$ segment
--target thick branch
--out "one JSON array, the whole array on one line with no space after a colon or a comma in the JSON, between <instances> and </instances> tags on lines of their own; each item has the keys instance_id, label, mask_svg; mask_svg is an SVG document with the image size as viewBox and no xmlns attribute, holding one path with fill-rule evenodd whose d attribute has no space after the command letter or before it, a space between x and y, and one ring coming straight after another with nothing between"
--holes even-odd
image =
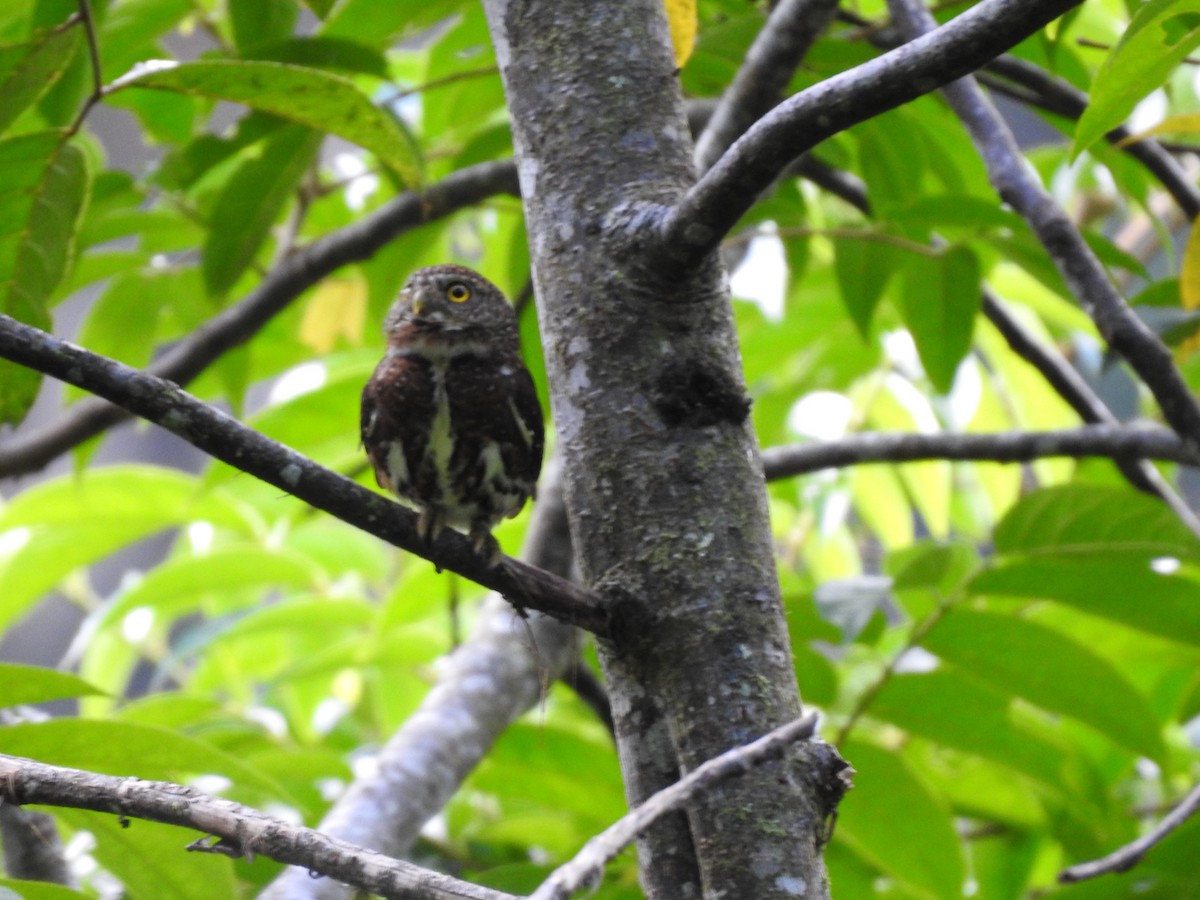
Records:
<instances>
[{"instance_id":1,"label":"thick branch","mask_svg":"<svg viewBox=\"0 0 1200 900\"><path fill-rule=\"evenodd\" d=\"M742 774L767 761L780 757L794 743L812 738L817 724L817 714L811 713L772 731L755 741L728 751L702 764L672 785L658 792L603 832L589 840L575 858L557 869L531 896L531 900L565 900L575 892L598 883L607 864L664 814L682 807L694 798L700 797L720 783ZM840 774L843 790L848 787L850 770L843 762ZM805 893L802 887L796 893Z\"/></svg>"},{"instance_id":2,"label":"thick branch","mask_svg":"<svg viewBox=\"0 0 1200 900\"><path fill-rule=\"evenodd\" d=\"M1139 862L1149 850L1200 810L1200 785L1196 785L1187 796L1148 833L1102 858L1070 867L1059 874L1059 882L1070 883L1091 879L1102 875L1127 871Z\"/></svg>"},{"instance_id":3,"label":"thick branch","mask_svg":"<svg viewBox=\"0 0 1200 900\"><path fill-rule=\"evenodd\" d=\"M695 158L698 171L704 172L760 117L778 103L797 66L831 18L837 6L837 0L782 0L773 8L765 25L756 38L731 84L722 96L696 145Z\"/></svg>"},{"instance_id":4,"label":"thick branch","mask_svg":"<svg viewBox=\"0 0 1200 900\"><path fill-rule=\"evenodd\" d=\"M1009 463L1026 462L1045 457L1105 457L1117 459L1161 459L1193 465L1200 465L1200 455L1188 447L1172 432L1165 429L1133 429L1111 425L1091 425L1074 429L1031 433L1011 432L988 434L937 433L927 434L861 433L826 442L768 448L761 452L766 476L772 480L810 473L822 469L883 462L896 463L930 459L984 461Z\"/></svg>"},{"instance_id":5,"label":"thick branch","mask_svg":"<svg viewBox=\"0 0 1200 900\"><path fill-rule=\"evenodd\" d=\"M290 825L232 801L210 797L186 786L110 776L50 765L12 756L0 756L0 799L11 804L35 804L91 810L187 827L222 839L215 845L195 841L188 849L218 852L237 857L261 855L343 881L366 891L401 900L516 900L511 895L484 888L321 835L312 829Z\"/></svg>"},{"instance_id":6,"label":"thick branch","mask_svg":"<svg viewBox=\"0 0 1200 900\"><path fill-rule=\"evenodd\" d=\"M164 427L205 452L359 528L502 594L516 607L539 610L563 621L602 635L610 634L611 616L596 598L564 579L509 557L494 568L476 554L465 536L447 529L432 545L417 537L416 514L270 439L186 393L175 384L85 350L6 316L0 316L0 356L50 375L109 400L133 414Z\"/></svg>"},{"instance_id":7,"label":"thick branch","mask_svg":"<svg viewBox=\"0 0 1200 900\"><path fill-rule=\"evenodd\" d=\"M1160 339L1137 317L1114 288L1105 271L1071 220L1030 172L1007 125L972 78L964 78L943 88L946 98L965 125L985 161L990 179L1001 197L1027 220L1080 304L1091 315L1102 335L1132 366L1156 398L1168 423L1191 445L1200 448L1200 407ZM934 26L932 17L918 0L889 0L890 9L902 29L918 41L930 38L936 32L917 37Z\"/></svg>"},{"instance_id":8,"label":"thick branch","mask_svg":"<svg viewBox=\"0 0 1200 900\"><path fill-rule=\"evenodd\" d=\"M403 232L441 218L500 193L517 194L515 169L511 161L487 162L460 171L425 189L402 194L361 220L322 238L286 258L243 300L219 314L159 356L146 371L185 386L223 354L251 339L259 330L305 290L345 264L366 259ZM129 412L102 400L90 399L78 403L42 430L17 435L0 445L0 479L38 470L63 453L129 417Z\"/></svg>"},{"instance_id":9,"label":"thick branch","mask_svg":"<svg viewBox=\"0 0 1200 900\"><path fill-rule=\"evenodd\" d=\"M764 190L792 160L837 132L899 106L967 74L1033 34L1055 18L1079 4L1080 0L985 0L930 34L806 90L783 102L744 135L664 218L660 225L660 263L681 272L691 270L714 249Z\"/></svg>"}]
</instances>

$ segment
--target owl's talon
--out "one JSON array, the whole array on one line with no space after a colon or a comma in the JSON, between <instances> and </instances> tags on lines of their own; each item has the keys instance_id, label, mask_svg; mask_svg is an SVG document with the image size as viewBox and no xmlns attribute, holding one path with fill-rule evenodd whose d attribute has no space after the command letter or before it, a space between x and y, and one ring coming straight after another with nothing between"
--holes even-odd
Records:
<instances>
[{"instance_id":1,"label":"owl's talon","mask_svg":"<svg viewBox=\"0 0 1200 900\"><path fill-rule=\"evenodd\" d=\"M488 530L473 530L471 536L473 549L477 556L484 560L489 569L495 568L502 562L504 554L498 542Z\"/></svg>"}]
</instances>

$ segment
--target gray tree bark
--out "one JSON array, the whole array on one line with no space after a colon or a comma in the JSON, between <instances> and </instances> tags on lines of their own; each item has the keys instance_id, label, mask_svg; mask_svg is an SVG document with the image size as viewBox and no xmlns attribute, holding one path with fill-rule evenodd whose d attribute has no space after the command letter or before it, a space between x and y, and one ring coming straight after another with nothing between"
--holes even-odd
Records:
<instances>
[{"instance_id":1,"label":"gray tree bark","mask_svg":"<svg viewBox=\"0 0 1200 900\"><path fill-rule=\"evenodd\" d=\"M693 180L692 150L661 0L564 4L555 0L484 0L507 94L534 269L534 281L564 470L565 497L580 566L588 586L611 604L618 632L600 647L613 709L628 800L632 806L701 763L801 715L775 570L763 475L750 422L725 273L714 253L682 278L661 278L648 252L659 210L678 201ZM816 743L805 754L726 783L646 834L638 847L643 886L651 898L700 897L765 898L828 895L821 850L838 792L835 774L842 765L832 750Z\"/></svg>"}]
</instances>

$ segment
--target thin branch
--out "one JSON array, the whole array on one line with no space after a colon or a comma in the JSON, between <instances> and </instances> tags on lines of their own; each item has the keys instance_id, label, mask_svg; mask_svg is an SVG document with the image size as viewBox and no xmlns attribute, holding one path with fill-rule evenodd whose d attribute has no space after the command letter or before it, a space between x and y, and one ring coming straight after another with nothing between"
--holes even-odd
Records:
<instances>
[{"instance_id":1,"label":"thin branch","mask_svg":"<svg viewBox=\"0 0 1200 900\"><path fill-rule=\"evenodd\" d=\"M302 292L342 266L368 258L401 233L449 215L498 193L517 193L515 166L511 160L484 163L462 170L419 191L406 192L359 221L326 236L285 258L251 293L168 349L146 368L148 373L185 385L226 352L247 342ZM93 398L77 404L50 425L33 433L19 434L0 445L0 478L25 474L40 469L56 457L130 416L117 406Z\"/></svg>"},{"instance_id":2,"label":"thin branch","mask_svg":"<svg viewBox=\"0 0 1200 900\"><path fill-rule=\"evenodd\" d=\"M985 287L982 292L982 311L1005 339L1012 350L1034 367L1086 423L1117 426L1119 421L1073 366L1059 353L1044 345ZM1134 487L1161 498L1192 531L1200 537L1200 521L1187 503L1149 461L1117 458L1116 465ZM868 215L871 211L865 188L854 176L834 169L807 155L801 159L806 163L804 176Z\"/></svg>"},{"instance_id":3,"label":"thin branch","mask_svg":"<svg viewBox=\"0 0 1200 900\"><path fill-rule=\"evenodd\" d=\"M436 667L436 681L420 705L379 751L370 775L358 777L320 820L319 832L354 844L369 845L392 857L406 857L425 823L442 809L508 726L544 696L546 680L566 673L578 655L577 633L552 619L534 614L524 621L494 595L487 600L468 639ZM523 557L531 564L565 577L571 565L571 545L559 480L560 467L556 453L549 461L538 486L538 501L527 529ZM259 900L345 900L352 895L338 883L313 881L303 869L294 868L283 871L259 896Z\"/></svg>"},{"instance_id":4,"label":"thin branch","mask_svg":"<svg viewBox=\"0 0 1200 900\"><path fill-rule=\"evenodd\" d=\"M1156 398L1167 422L1193 447L1200 447L1200 405L1174 364L1169 350L1145 323L1141 321L1115 289L1106 272L1074 224L1031 173L1008 126L975 81L968 76L943 87L945 97L965 125L984 160L992 184L1002 198L1027 221L1082 307L1090 314L1102 336L1127 360ZM926 40L939 30L923 4L915 0L888 0L896 23L916 41Z\"/></svg>"},{"instance_id":5,"label":"thin branch","mask_svg":"<svg viewBox=\"0 0 1200 900\"><path fill-rule=\"evenodd\" d=\"M1033 366L1086 423L1116 427L1120 421L1074 367L1059 353L1045 346L1024 327L998 299L985 289L983 293L983 311L1014 351ZM1134 487L1162 499L1191 531L1200 537L1200 520L1187 502L1148 459L1118 458L1113 459L1125 477Z\"/></svg>"},{"instance_id":6,"label":"thin branch","mask_svg":"<svg viewBox=\"0 0 1200 900\"><path fill-rule=\"evenodd\" d=\"M1058 880L1063 883L1073 883L1097 877L1101 875L1124 872L1140 862L1147 852L1166 837L1172 831L1200 810L1200 785L1196 785L1184 799L1149 832L1136 840L1099 859L1069 867L1058 875Z\"/></svg>"},{"instance_id":7,"label":"thin branch","mask_svg":"<svg viewBox=\"0 0 1200 900\"><path fill-rule=\"evenodd\" d=\"M1027 61L1007 55L994 60L988 67L990 71L1026 89L1031 96L1030 100L1044 110L1075 120L1081 117L1088 104L1088 96L1064 80L1053 76ZM1200 214L1200 192L1184 169L1157 140L1148 139L1125 145L1120 143L1134 133L1127 126L1122 125L1104 135L1107 141L1120 147L1127 154L1142 163L1149 172L1156 177L1190 220Z\"/></svg>"},{"instance_id":8,"label":"thin branch","mask_svg":"<svg viewBox=\"0 0 1200 900\"><path fill-rule=\"evenodd\" d=\"M512 895L482 887L331 838L305 827L293 826L232 801L207 796L191 788L169 783L117 777L40 763L14 756L0 756L0 800L17 805L34 804L92 810L186 827L221 839L214 844L201 839L186 848L251 859L255 854L303 867L314 873L338 879L372 893L399 900L515 900Z\"/></svg>"},{"instance_id":9,"label":"thin branch","mask_svg":"<svg viewBox=\"0 0 1200 900\"><path fill-rule=\"evenodd\" d=\"M893 654L877 677L858 697L853 707L832 740L835 747L843 747L855 726L883 690L896 675L899 665L906 654L918 646L955 605L953 599L941 598L932 612L914 627L902 648Z\"/></svg>"},{"instance_id":10,"label":"thin branch","mask_svg":"<svg viewBox=\"0 0 1200 900\"><path fill-rule=\"evenodd\" d=\"M740 138L682 199L659 219L659 265L669 271L691 271L710 254L762 192L795 158L837 132L924 95L977 68L1041 29L1045 24L1078 5L1082 0L985 0L927 36L835 76L784 101Z\"/></svg>"},{"instance_id":11,"label":"thin branch","mask_svg":"<svg viewBox=\"0 0 1200 900\"><path fill-rule=\"evenodd\" d=\"M78 6L77 20L82 24L86 36L93 87L73 121L66 131L66 135L73 135L77 133L90 111L101 99L104 93L104 85L95 23L89 0L77 0Z\"/></svg>"},{"instance_id":12,"label":"thin branch","mask_svg":"<svg viewBox=\"0 0 1200 900\"><path fill-rule=\"evenodd\" d=\"M726 780L746 773L761 764L782 755L794 743L810 739L816 731L817 715L810 713L772 731L753 742L726 752L702 764L672 785L658 792L603 832L589 840L574 859L555 870L531 896L530 900L565 900L575 892L597 885L603 874L603 867L663 815L679 808ZM847 788L849 773L844 768L841 774Z\"/></svg>"},{"instance_id":13,"label":"thin branch","mask_svg":"<svg viewBox=\"0 0 1200 900\"><path fill-rule=\"evenodd\" d=\"M462 81L486 77L498 74L499 68L494 65L459 71L443 77L427 81L398 91L384 100L384 105L391 107L405 98L422 93L426 93Z\"/></svg>"},{"instance_id":14,"label":"thin branch","mask_svg":"<svg viewBox=\"0 0 1200 900\"><path fill-rule=\"evenodd\" d=\"M1200 455L1167 429L1139 429L1110 425L1089 425L1074 429L1040 432L1009 432L982 434L944 433L922 434L892 433L861 433L826 442L780 446L763 449L762 458L767 480L786 478L826 469L873 463L895 463L925 460L988 461L1006 463L1027 462L1044 457L1104 457L1116 459L1161 459L1193 465L1200 465Z\"/></svg>"},{"instance_id":15,"label":"thin branch","mask_svg":"<svg viewBox=\"0 0 1200 900\"><path fill-rule=\"evenodd\" d=\"M698 171L707 171L726 149L759 118L777 104L797 67L819 34L829 22L837 6L837 0L782 0L773 8L765 25L756 37L732 82L722 96L696 145L695 158Z\"/></svg>"},{"instance_id":16,"label":"thin branch","mask_svg":"<svg viewBox=\"0 0 1200 900\"><path fill-rule=\"evenodd\" d=\"M1055 77L1036 65L1006 53L998 57L974 75L981 83L1017 101L1069 119L1078 120L1088 104L1088 96L1063 79ZM1124 124L1106 134L1105 139L1142 164L1156 177L1190 219L1200 213L1200 194L1185 171L1160 141L1148 138L1136 145L1121 145L1122 141L1133 133ZM847 10L839 10L838 17L864 29L863 33L872 44L883 49L892 49L903 44L903 39L894 27L875 27L867 20Z\"/></svg>"},{"instance_id":17,"label":"thin branch","mask_svg":"<svg viewBox=\"0 0 1200 900\"><path fill-rule=\"evenodd\" d=\"M205 452L363 530L503 594L515 607L537 610L600 635L612 635L613 615L597 598L560 577L508 557L493 567L473 551L467 537L448 529L432 544L418 537L416 514L261 434L190 395L171 382L98 355L5 316L0 316L0 356L57 378L109 400L133 414L164 427Z\"/></svg>"}]
</instances>

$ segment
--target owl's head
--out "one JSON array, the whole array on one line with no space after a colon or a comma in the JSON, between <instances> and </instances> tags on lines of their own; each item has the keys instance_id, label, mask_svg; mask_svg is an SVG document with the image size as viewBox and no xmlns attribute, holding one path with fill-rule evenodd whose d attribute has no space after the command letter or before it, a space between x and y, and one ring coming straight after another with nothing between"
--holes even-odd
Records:
<instances>
[{"instance_id":1,"label":"owl's head","mask_svg":"<svg viewBox=\"0 0 1200 900\"><path fill-rule=\"evenodd\" d=\"M516 336L516 322L514 310L497 287L473 270L460 266L447 264L423 268L413 273L405 283L384 322L384 331L389 337L412 329L422 332L484 332L497 337Z\"/></svg>"}]
</instances>

